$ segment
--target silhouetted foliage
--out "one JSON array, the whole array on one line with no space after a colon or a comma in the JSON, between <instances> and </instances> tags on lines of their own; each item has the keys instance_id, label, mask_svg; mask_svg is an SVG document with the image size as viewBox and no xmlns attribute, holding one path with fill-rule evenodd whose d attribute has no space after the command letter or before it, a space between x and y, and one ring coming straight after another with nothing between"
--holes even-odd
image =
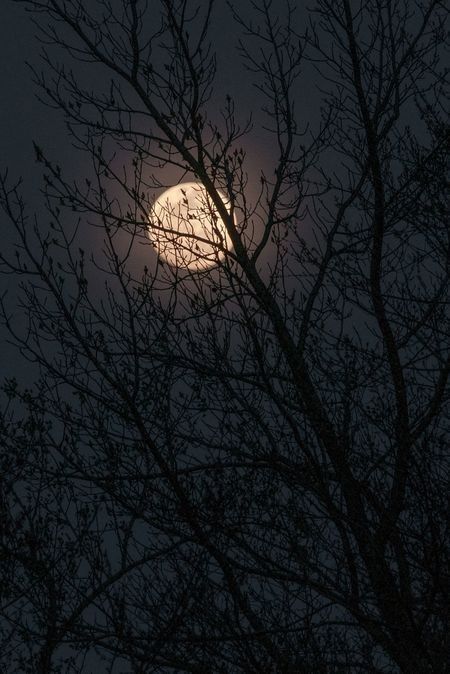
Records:
<instances>
[{"instance_id":1,"label":"silhouetted foliage","mask_svg":"<svg viewBox=\"0 0 450 674\"><path fill-rule=\"evenodd\" d=\"M255 83L253 122L247 120L249 109L220 88L220 69L210 42L215 3L186 0L21 0L34 15L43 45L42 64L33 68L44 101L62 110L71 136L59 166L36 144L36 159L43 169L42 205L30 208L21 186L5 174L0 182L4 222L17 231L17 255L2 252L3 270L20 276L22 328L14 321L14 301L3 298L3 320L24 356L39 367L40 377L26 391L13 379L4 383L6 405L1 418L1 479L2 667L5 672L307 672L448 672L450 590L448 410L449 339L448 312L449 251L447 161L449 135L445 115L447 73L440 59L446 36L444 3L432 0L319 1L309 10L262 0L229 8L242 63ZM159 223L149 217L154 199L170 184L196 180L203 185L233 244L217 238L213 266L172 266L155 254ZM84 153L85 175L69 176L68 152ZM258 166L258 142L268 149Z\"/></svg>"}]
</instances>

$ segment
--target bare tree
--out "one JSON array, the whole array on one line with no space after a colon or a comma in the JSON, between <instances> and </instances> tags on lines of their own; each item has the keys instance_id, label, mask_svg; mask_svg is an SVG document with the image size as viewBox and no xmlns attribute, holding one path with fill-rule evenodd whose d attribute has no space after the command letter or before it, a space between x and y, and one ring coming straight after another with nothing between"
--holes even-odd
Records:
<instances>
[{"instance_id":1,"label":"bare tree","mask_svg":"<svg viewBox=\"0 0 450 674\"><path fill-rule=\"evenodd\" d=\"M305 672L447 672L449 645L449 463L446 420L449 365L448 292L449 268L448 191L445 175L449 138L445 115L447 73L442 65L446 11L438 0L320 1L297 16L289 3L282 10L270 0L256 0L248 7L228 7L240 34L239 53L257 88L253 127L235 100L225 94L221 110L211 97L220 75L210 42L213 2L113 0L21 0L34 13L43 46L43 66L33 70L44 100L64 112L72 148L86 156L86 175L74 179L36 144L36 158L43 168L43 207L31 213L19 185L3 174L0 197L6 220L17 231L17 255L2 254L3 269L19 275L27 327L18 330L7 297L3 304L3 320L24 356L39 366L40 379L25 391L13 379L4 383L7 403L2 418L2 663L6 672ZM200 183L211 232L194 230L187 209L179 220L155 215L154 201L167 185L192 181ZM276 161L256 175L248 156L255 127L266 135ZM181 247L177 265L164 260L164 246ZM306 96L315 96L317 115L303 113Z\"/></svg>"}]
</instances>

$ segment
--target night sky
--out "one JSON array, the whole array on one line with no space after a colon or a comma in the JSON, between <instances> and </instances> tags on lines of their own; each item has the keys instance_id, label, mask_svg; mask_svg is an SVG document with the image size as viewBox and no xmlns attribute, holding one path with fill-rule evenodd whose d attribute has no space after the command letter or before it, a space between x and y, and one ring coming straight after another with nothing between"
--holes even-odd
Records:
<instances>
[{"instance_id":1,"label":"night sky","mask_svg":"<svg viewBox=\"0 0 450 674\"><path fill-rule=\"evenodd\" d=\"M37 100L43 95L34 81L33 69L39 72L42 66L36 28L31 14L13 2L3 2L1 9L1 42L4 58L0 74L2 89L5 93L0 110L0 159L2 170L8 167L9 178L23 178L23 192L31 216L34 208L38 216L46 220L40 192L42 184L42 167L36 164L33 141L43 148L50 159L67 169L67 178L82 179L91 171L90 160L71 148L62 113ZM246 44L245 31L235 23L225 3L218 3L214 10L209 34L212 48L217 54L217 74L214 84L214 93L207 106L208 113L213 121L217 120L228 94L235 99L237 120L243 128L250 119L252 128L244 140L246 155L246 168L249 174L247 192L249 199L257 197L261 171L270 176L275 169L278 152L274 135L266 133L262 127L268 123L268 118L260 109L262 100L261 93L255 86L253 74L243 67L238 44L240 38ZM302 70L302 87L296 91L296 104L303 129L311 131L319 122L320 94L315 85L316 75L311 65L305 63ZM16 350L6 343L7 337L1 328L3 373L28 380L32 370ZM18 280L12 276L1 276L0 287L9 289L10 305L17 321L21 316L12 299ZM9 224L2 218L1 227L4 250L12 250L11 244L15 240ZM88 65L77 65L77 72L95 87L97 81ZM167 185L178 182L180 175L168 169L161 174ZM88 232L87 248L95 250L101 246L101 240L92 232ZM303 28L304 10L300 6L295 13L296 28ZM244 3L239 8L245 20L252 16L250 3ZM146 256L153 254L150 250L137 257L136 265L142 266L148 263ZM311 223L307 221L305 232L307 239L311 234Z\"/></svg>"},{"instance_id":2,"label":"night sky","mask_svg":"<svg viewBox=\"0 0 450 674\"><path fill-rule=\"evenodd\" d=\"M25 393L16 409L32 409L32 423L5 432L5 466L35 507L12 506L30 516L32 534L42 526L42 541L17 538L30 552L17 558L28 575L27 559L38 549L66 593L54 612L63 634L79 623L96 635L98 614L117 627L117 662L110 671L130 666L126 649L129 643L140 653L132 673L154 672L336 674L443 672L445 601L446 535L446 421L439 416L447 401L448 237L445 221L443 165L448 133L440 106L446 76L437 57L444 35L437 1L435 24L419 38L433 45L408 66L407 40L421 25L420 10L387 1L368 3L365 14L400 23L395 36L382 23L352 23L353 3L342 0L332 23L332 3L320 0L318 25L308 28L311 11L299 2L291 34L294 55L306 29L316 60L302 60L292 84L292 108L283 116L281 99L267 97L252 71L243 67L238 45L253 46L225 2L217 2L208 36L218 61L213 93L204 110L214 124L231 95L238 125L252 124L248 134L214 163L162 166L139 193L111 179L111 172L131 174L141 151L108 135L98 156L114 147L118 151L103 174L110 201L101 213L58 197L63 212L58 236L80 224L72 243L76 264L54 238L55 260L42 256L49 269L65 259L67 284L54 298L35 281L43 319L20 306L22 275L0 273L0 293L14 329L26 330L27 310L42 344L41 361L51 363L36 399ZM0 1L0 173L21 184L31 226L35 217L39 233L55 227L44 203L41 154L59 166L54 176L95 195L94 140L91 153L74 149L61 112L44 105L32 76L43 68L34 23L21 2ZM229 164L237 167L243 154L248 183L237 194L235 249L208 273L188 278L160 263L142 225L142 212L170 185L193 180L197 169L214 174L211 190L224 188ZM6 328L0 326L0 381L16 377L20 387L33 388L40 370L10 343ZM95 91L109 92L113 108L117 95L101 67L77 63L75 76ZM13 260L17 237L0 211L0 252ZM53 636L38 636L49 647L39 652L40 674L51 671ZM114 591L100 589L98 608L83 608L83 594L95 593L110 574ZM255 26L255 2L240 6L242 22ZM86 672L105 666L88 643ZM264 65L270 39L254 52L256 70ZM164 134L147 112L136 122ZM138 649L149 640L155 648L154 661ZM275 114L263 111L270 103L279 115L278 137L273 133ZM352 52L353 29L367 50ZM75 538L85 525L93 547ZM286 131L292 110L297 123L292 138ZM167 54L155 47L155 72ZM211 135L220 150L225 126ZM152 69L137 71L149 87ZM281 177L273 203L265 196ZM109 258L103 252L114 238L116 249ZM71 556L82 558L71 577ZM74 625L64 620L74 605ZM162 637L155 634L166 619L167 628ZM405 16L410 34L400 29ZM111 617L103 608L111 600Z\"/></svg>"},{"instance_id":3,"label":"night sky","mask_svg":"<svg viewBox=\"0 0 450 674\"><path fill-rule=\"evenodd\" d=\"M0 35L3 59L0 75L1 89L4 93L0 110L0 164L2 171L8 167L10 178L23 178L23 190L31 214L34 207L41 214L42 201L40 193L42 177L41 167L35 163L34 141L47 152L50 159L67 168L68 175L75 179L88 173L90 169L89 160L68 146L68 137L63 117L60 112L47 106L37 98L42 94L33 82L34 77L31 68L41 69L40 46L36 38L37 30L30 15L22 6L6 1L0 8ZM214 12L210 35L213 48L218 55L218 73L214 89L215 93L207 107L214 120L228 93L236 98L237 118L244 127L251 110L253 117L253 133L246 140L247 164L254 181L254 185L258 185L260 170L272 171L275 148L270 146L270 139L260 128L263 117L255 104L259 95L253 84L251 75L243 69L237 49L238 33L229 11L223 3L219 3ZM6 375L24 376L24 382L30 378L30 366L9 344L2 328L0 334L2 346L2 371ZM2 217L1 228L3 250L12 250L11 245L15 239L10 226ZM1 276L0 287L14 293L18 280L10 276ZM312 92L308 88L308 95L302 98L301 104L306 107L308 116L313 100ZM89 78L90 68L83 65L79 71ZM139 261L140 266L147 263L146 254L153 255L149 249ZM99 247L100 241L93 238L87 243ZM20 314L11 302L16 320L20 320ZM177 180L178 174L169 174L168 181Z\"/></svg>"},{"instance_id":4,"label":"night sky","mask_svg":"<svg viewBox=\"0 0 450 674\"><path fill-rule=\"evenodd\" d=\"M35 39L36 30L29 14L25 13L24 8L10 2L3 2L0 11L0 41L2 52L2 66L0 70L1 89L3 93L0 109L0 163L2 172L8 168L10 177L17 180L22 176L24 183L24 189L31 198L28 203L38 206L40 198L39 194L41 173L35 163L33 140L39 142L53 152L60 152L66 138L64 126L58 113L42 106L36 99L37 88L31 82L32 75L26 63L38 64L39 49ZM2 326L1 331L1 371L4 376L16 376L25 383L30 383L30 365L7 342L7 337ZM0 225L2 250L10 252L15 239L10 226L2 216ZM13 297L17 287L18 279L1 275L0 284L3 293L6 288ZM11 306L18 319L18 312L13 300Z\"/></svg>"}]
</instances>

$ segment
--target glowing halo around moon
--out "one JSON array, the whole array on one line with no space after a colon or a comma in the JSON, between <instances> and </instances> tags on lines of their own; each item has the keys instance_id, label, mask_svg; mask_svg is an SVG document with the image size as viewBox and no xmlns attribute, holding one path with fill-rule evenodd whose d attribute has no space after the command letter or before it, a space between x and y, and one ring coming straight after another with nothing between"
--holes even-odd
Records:
<instances>
[{"instance_id":1,"label":"glowing halo around moon","mask_svg":"<svg viewBox=\"0 0 450 674\"><path fill-rule=\"evenodd\" d=\"M202 183L188 182L171 187L158 197L151 209L148 233L160 257L173 267L199 271L210 268L224 258L226 250L231 250L232 244L224 223ZM219 194L225 206L229 209L229 200L220 190Z\"/></svg>"}]
</instances>

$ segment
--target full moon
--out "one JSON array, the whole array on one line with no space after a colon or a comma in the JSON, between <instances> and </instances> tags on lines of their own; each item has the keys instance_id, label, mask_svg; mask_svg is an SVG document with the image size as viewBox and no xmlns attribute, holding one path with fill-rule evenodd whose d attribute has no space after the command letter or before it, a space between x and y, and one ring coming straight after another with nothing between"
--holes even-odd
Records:
<instances>
[{"instance_id":1,"label":"full moon","mask_svg":"<svg viewBox=\"0 0 450 674\"><path fill-rule=\"evenodd\" d=\"M149 237L154 243L159 256L173 267L203 270L213 266L223 259L226 250L231 250L232 244L224 223L204 186L200 183L188 182L172 187L164 192L153 204L150 215ZM229 199L219 190L219 195L225 206L229 208Z\"/></svg>"}]
</instances>

